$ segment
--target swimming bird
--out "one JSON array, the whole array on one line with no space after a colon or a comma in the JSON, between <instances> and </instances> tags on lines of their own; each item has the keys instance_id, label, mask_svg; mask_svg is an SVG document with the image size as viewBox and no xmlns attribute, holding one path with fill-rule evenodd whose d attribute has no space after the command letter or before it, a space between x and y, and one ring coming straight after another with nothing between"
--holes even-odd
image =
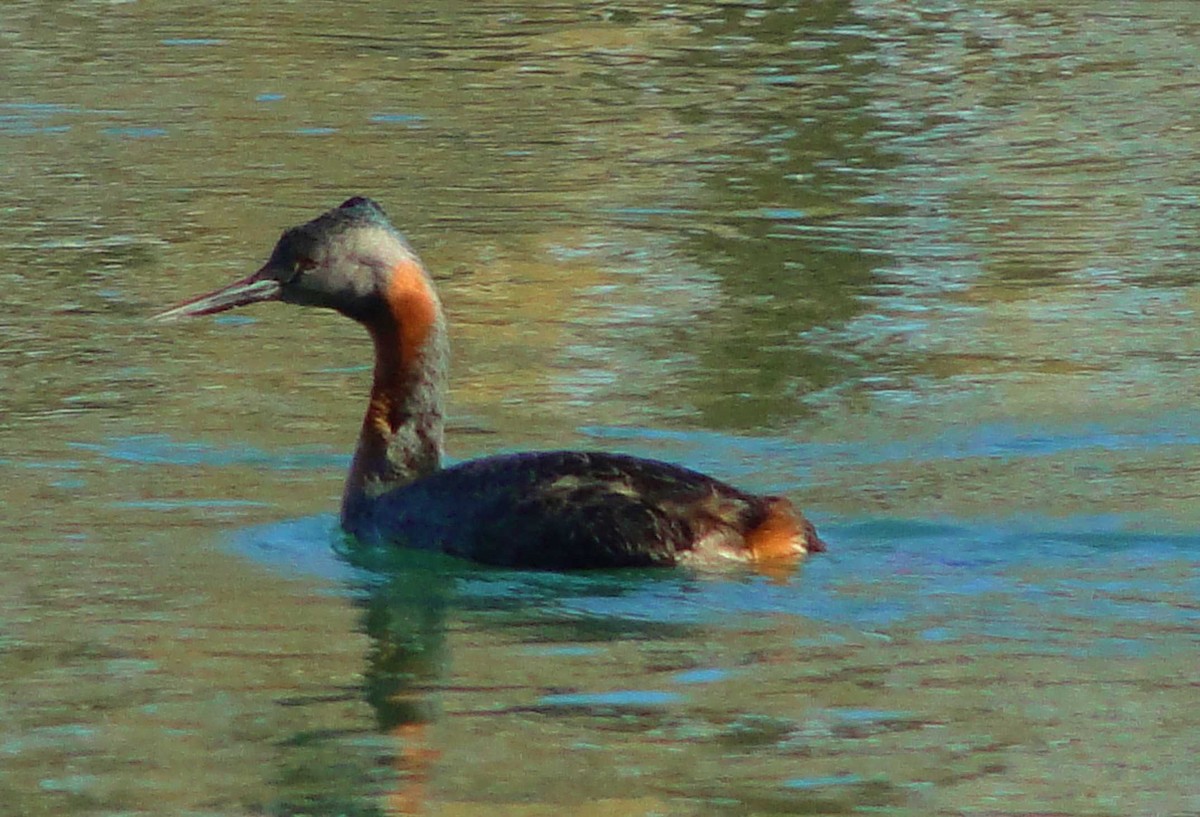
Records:
<instances>
[{"instance_id":1,"label":"swimming bird","mask_svg":"<svg viewBox=\"0 0 1200 817\"><path fill-rule=\"evenodd\" d=\"M373 385L341 502L341 527L362 542L430 549L489 565L558 570L689 564L704 566L735 562L778 564L826 548L810 522L785 497L752 495L701 473L672 464L622 454L585 451L542 451L491 456L443 468L443 407L448 358L445 318L433 282L421 261L378 204L366 197L354 197L307 223L284 231L266 263L250 276L157 314L159 321L199 316L266 301L330 308L364 325L374 343Z\"/></svg>"}]
</instances>

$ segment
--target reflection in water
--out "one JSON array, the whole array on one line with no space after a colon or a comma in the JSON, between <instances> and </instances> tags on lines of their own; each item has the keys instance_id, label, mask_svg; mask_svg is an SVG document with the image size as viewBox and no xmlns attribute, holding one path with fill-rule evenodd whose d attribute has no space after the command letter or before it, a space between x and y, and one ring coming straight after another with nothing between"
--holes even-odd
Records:
<instances>
[{"instance_id":1,"label":"reflection in water","mask_svg":"<svg viewBox=\"0 0 1200 817\"><path fill-rule=\"evenodd\" d=\"M449 604L455 578L451 561L427 554L402 554L391 570L362 585L360 601L363 611L362 628L371 641L363 677L364 696L374 712L380 732L396 740L395 754L398 777L395 790L388 797L388 811L401 814L423 813L430 766L436 762L437 752L429 746L427 731L439 714L435 690L447 681L446 633ZM354 563L353 553L347 552L348 561Z\"/></svg>"},{"instance_id":2,"label":"reflection in water","mask_svg":"<svg viewBox=\"0 0 1200 817\"><path fill-rule=\"evenodd\" d=\"M707 72L724 74L735 64L742 81L725 89L720 98L692 104L689 112L699 125L713 120L729 130L721 161L700 166L707 217L685 225L680 250L720 279L721 310L703 318L703 328L687 338L701 362L688 386L688 398L700 409L703 426L777 425L795 418L802 395L834 387L847 379L846 357L813 346L805 336L813 327L844 323L862 312L878 260L864 253L861 246L824 227L871 210L859 202L871 189L871 180L896 162L867 135L878 129L863 81L872 68L872 42L850 5L828 3L802 4L780 3L726 7L700 25L697 38L710 47L689 49L670 70L697 81Z\"/></svg>"},{"instance_id":3,"label":"reflection in water","mask_svg":"<svg viewBox=\"0 0 1200 817\"><path fill-rule=\"evenodd\" d=\"M706 575L656 571L561 575L490 570L425 553L343 550L343 568L362 612L361 627L369 637L362 691L381 732L396 741L388 754L399 773L387 807L398 813L419 813L429 801L480 813L529 796L570 809L595 799L618 811L669 807L662 794L715 804L729 800L772 810L924 807L931 778L947 786L1004 774L1007 755L1045 727L1038 712L1012 713L1002 679L1031 676L1087 708L1092 684L1111 696L1124 671L1114 659L1166 660L1197 623L1195 571L1179 571L1180 557L1196 548L1194 537L1155 542L1118 529L1099 539L1103 521L1081 519L1067 524L1033 521L988 525L880 521L831 526L840 550L805 563L803 572L780 584L745 573ZM328 547L291 526L290 553L279 546L285 537L273 525L249 536L241 551L294 570L295 552ZM1184 693L1178 678L1158 685L1170 699ZM1001 735L972 731L1003 715ZM712 773L680 775L675 761ZM931 753L926 763L910 754L914 746ZM521 776L511 774L514 758L524 758ZM626 778L621 768L638 768L637 779ZM551 780L568 774L571 787Z\"/></svg>"},{"instance_id":4,"label":"reflection in water","mask_svg":"<svg viewBox=\"0 0 1200 817\"><path fill-rule=\"evenodd\" d=\"M436 554L361 549L352 546L341 550L345 563L354 570L355 595L362 610L362 629L370 640L363 677L363 695L375 714L380 732L395 739L396 788L386 799L386 811L401 814L422 813L443 752L436 747L437 723L446 717L439 699L451 695L489 701L481 710L458 709L450 713L453 717L500 721L495 728L504 730L505 715L605 713L633 714L684 700L673 692L618 690L598 694L530 689L527 684L464 685L452 674L447 641L466 621L477 634L523 632L525 643L557 645L538 649L539 656L590 656L592 642L680 637L693 629L676 624L589 614L560 617L569 599L619 597L641 583L626 576L581 577L514 573L486 570ZM525 700L523 704L495 709L495 699L515 695ZM248 550L263 556L266 552L251 542ZM308 809L319 798L305 798ZM651 572L644 580L656 584ZM297 560L287 558L290 569Z\"/></svg>"}]
</instances>

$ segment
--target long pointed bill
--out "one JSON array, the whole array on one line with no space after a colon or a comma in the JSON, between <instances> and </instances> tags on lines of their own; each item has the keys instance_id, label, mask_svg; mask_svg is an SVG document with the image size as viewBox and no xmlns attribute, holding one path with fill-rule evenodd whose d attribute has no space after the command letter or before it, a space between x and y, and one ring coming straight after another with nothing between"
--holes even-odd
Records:
<instances>
[{"instance_id":1,"label":"long pointed bill","mask_svg":"<svg viewBox=\"0 0 1200 817\"><path fill-rule=\"evenodd\" d=\"M265 275L265 268L243 279L207 294L190 299L152 317L152 320L165 322L191 317L218 313L237 307L253 303L280 300L282 289L279 281Z\"/></svg>"}]
</instances>

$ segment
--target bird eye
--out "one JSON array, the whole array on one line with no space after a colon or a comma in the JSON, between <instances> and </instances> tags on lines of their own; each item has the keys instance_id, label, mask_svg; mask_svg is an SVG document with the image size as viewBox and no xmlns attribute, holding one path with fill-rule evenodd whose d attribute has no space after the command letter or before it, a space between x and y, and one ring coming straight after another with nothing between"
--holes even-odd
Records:
<instances>
[{"instance_id":1,"label":"bird eye","mask_svg":"<svg viewBox=\"0 0 1200 817\"><path fill-rule=\"evenodd\" d=\"M300 257L295 260L293 267L293 279L294 279L316 267L316 263L311 257Z\"/></svg>"}]
</instances>

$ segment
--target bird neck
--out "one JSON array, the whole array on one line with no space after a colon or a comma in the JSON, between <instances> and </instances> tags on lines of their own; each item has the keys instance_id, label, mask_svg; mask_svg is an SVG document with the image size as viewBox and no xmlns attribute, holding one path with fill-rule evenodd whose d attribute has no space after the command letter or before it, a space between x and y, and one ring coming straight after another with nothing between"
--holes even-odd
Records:
<instances>
[{"instance_id":1,"label":"bird neck","mask_svg":"<svg viewBox=\"0 0 1200 817\"><path fill-rule=\"evenodd\" d=\"M342 519L345 524L365 513L377 496L439 470L442 464L444 415L443 405L448 353L444 319L436 293L416 258L403 260L392 269L382 308L370 321L364 321L374 341L375 363L371 394L343 496Z\"/></svg>"}]
</instances>

